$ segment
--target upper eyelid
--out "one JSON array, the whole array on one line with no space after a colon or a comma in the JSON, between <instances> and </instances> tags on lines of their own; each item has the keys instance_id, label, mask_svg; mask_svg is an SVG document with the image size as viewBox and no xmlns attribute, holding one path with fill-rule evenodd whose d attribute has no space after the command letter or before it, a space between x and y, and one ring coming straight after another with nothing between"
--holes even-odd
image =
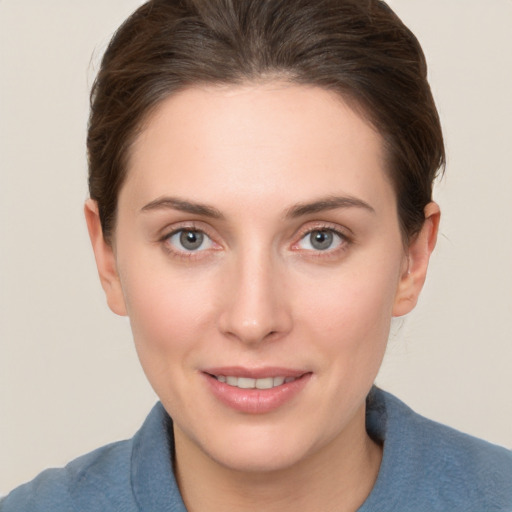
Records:
<instances>
[{"instance_id":1,"label":"upper eyelid","mask_svg":"<svg viewBox=\"0 0 512 512\"><path fill-rule=\"evenodd\" d=\"M165 233L160 237L160 241L165 242L177 234L181 232L193 232L202 234L210 240L213 244L219 245L209 233L202 229L195 228L191 227L179 227L169 231Z\"/></svg>"},{"instance_id":2,"label":"upper eyelid","mask_svg":"<svg viewBox=\"0 0 512 512\"><path fill-rule=\"evenodd\" d=\"M175 223L166 226L158 230L158 240L164 240L168 238L181 231L193 231L202 233L211 238L210 230L202 226L199 226L197 221L183 221L185 222Z\"/></svg>"},{"instance_id":3,"label":"upper eyelid","mask_svg":"<svg viewBox=\"0 0 512 512\"><path fill-rule=\"evenodd\" d=\"M341 236L342 238L349 239L353 237L353 232L349 228L340 226L336 224L328 222L320 222L313 222L312 225L308 223L304 226L298 229L295 236L302 238L308 234L315 231L331 231Z\"/></svg>"},{"instance_id":4,"label":"upper eyelid","mask_svg":"<svg viewBox=\"0 0 512 512\"><path fill-rule=\"evenodd\" d=\"M309 235L310 235L316 231L329 231L333 233L341 240L341 244L346 244L351 242L351 239L345 234L339 231L332 228L316 228L305 232L296 242L294 242L293 246L297 245ZM327 252L330 250L328 249L323 252Z\"/></svg>"}]
</instances>

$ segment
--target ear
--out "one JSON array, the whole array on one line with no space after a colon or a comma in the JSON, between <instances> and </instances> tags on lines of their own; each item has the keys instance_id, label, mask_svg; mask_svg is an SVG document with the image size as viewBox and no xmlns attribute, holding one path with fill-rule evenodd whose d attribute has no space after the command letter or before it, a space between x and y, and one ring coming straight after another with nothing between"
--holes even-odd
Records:
<instances>
[{"instance_id":1,"label":"ear","mask_svg":"<svg viewBox=\"0 0 512 512\"><path fill-rule=\"evenodd\" d=\"M85 202L84 211L91 242L102 287L106 295L108 305L113 312L119 315L123 316L127 315L123 292L117 269L117 265L113 247L104 240L97 203L96 201L90 199Z\"/></svg>"},{"instance_id":2,"label":"ear","mask_svg":"<svg viewBox=\"0 0 512 512\"><path fill-rule=\"evenodd\" d=\"M432 202L425 207L425 221L419 233L413 238L408 246L403 270L398 287L393 310L393 316L401 316L410 312L416 305L425 281L429 260L436 244L440 218L440 209L436 203Z\"/></svg>"}]
</instances>

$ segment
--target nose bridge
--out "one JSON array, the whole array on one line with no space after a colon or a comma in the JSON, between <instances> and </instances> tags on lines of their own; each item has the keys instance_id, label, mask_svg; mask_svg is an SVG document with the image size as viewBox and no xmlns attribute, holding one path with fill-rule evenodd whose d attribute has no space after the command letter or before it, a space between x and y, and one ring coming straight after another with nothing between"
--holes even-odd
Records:
<instances>
[{"instance_id":1,"label":"nose bridge","mask_svg":"<svg viewBox=\"0 0 512 512\"><path fill-rule=\"evenodd\" d=\"M271 337L275 337L288 331L291 326L291 317L287 307L286 295L279 262L272 250L260 244L251 244L235 255L229 278L229 283L226 290L229 295L225 308L221 315L221 329L224 333L234 336L244 343L257 343Z\"/></svg>"}]
</instances>

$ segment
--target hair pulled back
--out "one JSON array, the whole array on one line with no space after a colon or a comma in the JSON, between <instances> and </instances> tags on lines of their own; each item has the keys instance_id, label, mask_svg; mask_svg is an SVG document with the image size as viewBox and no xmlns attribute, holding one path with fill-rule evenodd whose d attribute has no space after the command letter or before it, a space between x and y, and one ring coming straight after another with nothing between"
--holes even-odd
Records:
<instances>
[{"instance_id":1,"label":"hair pulled back","mask_svg":"<svg viewBox=\"0 0 512 512\"><path fill-rule=\"evenodd\" d=\"M105 53L91 93L91 107L87 142L89 166L89 189L91 198L97 201L105 241L110 242L115 225L118 194L126 177L130 147L150 113L168 96L181 89L198 84L233 84L277 78L299 84L316 85L336 92L359 109L382 135L386 148L388 173L396 194L399 219L405 241L418 232L424 221L424 208L431 199L433 182L445 159L442 131L428 82L425 57L416 38L384 2L377 0L151 0L134 12L116 32Z\"/></svg>"}]
</instances>

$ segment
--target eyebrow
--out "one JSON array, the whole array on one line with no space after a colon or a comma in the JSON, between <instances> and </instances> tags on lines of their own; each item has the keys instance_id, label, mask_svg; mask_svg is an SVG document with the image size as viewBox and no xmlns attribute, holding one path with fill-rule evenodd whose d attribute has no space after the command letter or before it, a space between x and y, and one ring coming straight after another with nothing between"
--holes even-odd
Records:
<instances>
[{"instance_id":1,"label":"eyebrow","mask_svg":"<svg viewBox=\"0 0 512 512\"><path fill-rule=\"evenodd\" d=\"M332 210L340 208L360 208L375 214L374 208L364 201L360 199L350 196L329 196L312 202L306 203L299 203L286 210L285 218L296 218L328 210ZM166 196L154 200L142 207L141 212L170 209L217 219L224 219L223 214L217 209L207 204L192 202L187 200Z\"/></svg>"},{"instance_id":2,"label":"eyebrow","mask_svg":"<svg viewBox=\"0 0 512 512\"><path fill-rule=\"evenodd\" d=\"M217 219L223 219L224 217L220 211L213 207L205 204L193 202L173 197L162 197L152 201L141 208L141 212L145 212L157 210L163 210L170 209Z\"/></svg>"},{"instance_id":3,"label":"eyebrow","mask_svg":"<svg viewBox=\"0 0 512 512\"><path fill-rule=\"evenodd\" d=\"M286 218L295 218L328 210L332 210L340 208L360 208L374 214L376 213L373 207L364 201L360 199L350 196L330 196L308 203L300 203L290 208L286 212Z\"/></svg>"}]
</instances>

